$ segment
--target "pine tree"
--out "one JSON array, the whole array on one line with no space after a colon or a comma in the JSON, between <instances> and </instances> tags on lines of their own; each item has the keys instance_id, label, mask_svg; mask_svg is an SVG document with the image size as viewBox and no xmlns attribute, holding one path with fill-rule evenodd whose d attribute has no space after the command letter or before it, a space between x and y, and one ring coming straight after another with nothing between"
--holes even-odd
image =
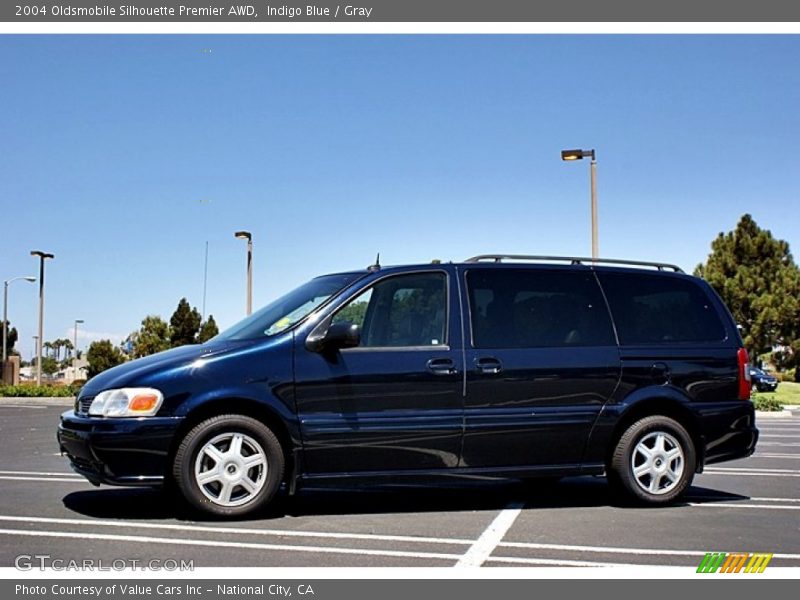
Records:
<instances>
[{"instance_id":1,"label":"pine tree","mask_svg":"<svg viewBox=\"0 0 800 600\"><path fill-rule=\"evenodd\" d=\"M770 231L759 228L750 215L744 214L733 232L720 233L712 243L712 251L705 264L698 265L694 273L704 278L714 287L733 314L738 324L742 326L742 334L751 358L772 351L775 347L796 348L794 352L784 352L783 367L800 360L800 270L794 261L787 242L773 237Z\"/></svg>"},{"instance_id":2,"label":"pine tree","mask_svg":"<svg viewBox=\"0 0 800 600\"><path fill-rule=\"evenodd\" d=\"M173 347L196 343L197 337L201 322L201 317L196 308L191 308L186 298L182 298L179 302L177 307L170 320L170 340Z\"/></svg>"},{"instance_id":3,"label":"pine tree","mask_svg":"<svg viewBox=\"0 0 800 600\"><path fill-rule=\"evenodd\" d=\"M208 319L203 323L197 336L197 341L200 343L204 343L214 337L219 333L218 327L212 315L209 315Z\"/></svg>"},{"instance_id":4,"label":"pine tree","mask_svg":"<svg viewBox=\"0 0 800 600\"><path fill-rule=\"evenodd\" d=\"M146 356L166 350L171 347L171 337L170 326L162 319L156 315L149 315L142 320L140 329L132 334L130 338L132 345L133 356L137 358Z\"/></svg>"}]
</instances>

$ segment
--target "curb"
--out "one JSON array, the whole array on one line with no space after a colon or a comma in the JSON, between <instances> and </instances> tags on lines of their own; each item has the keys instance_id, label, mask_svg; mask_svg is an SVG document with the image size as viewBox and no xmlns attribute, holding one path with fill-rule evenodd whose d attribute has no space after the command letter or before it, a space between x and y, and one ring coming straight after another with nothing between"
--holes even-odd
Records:
<instances>
[{"instance_id":1,"label":"curb","mask_svg":"<svg viewBox=\"0 0 800 600\"><path fill-rule=\"evenodd\" d=\"M74 405L75 397L71 396L72 397L0 397L0 406L5 405L22 405L45 406L66 406L70 407Z\"/></svg>"}]
</instances>

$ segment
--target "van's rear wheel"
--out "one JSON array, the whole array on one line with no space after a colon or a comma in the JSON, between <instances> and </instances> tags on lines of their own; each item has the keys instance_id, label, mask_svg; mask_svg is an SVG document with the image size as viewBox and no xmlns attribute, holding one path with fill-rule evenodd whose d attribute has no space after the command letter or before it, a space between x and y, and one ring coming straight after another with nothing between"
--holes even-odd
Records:
<instances>
[{"instance_id":1,"label":"van's rear wheel","mask_svg":"<svg viewBox=\"0 0 800 600\"><path fill-rule=\"evenodd\" d=\"M657 505L671 502L681 495L691 483L694 475L696 460L696 453L691 437L682 425L673 419L663 416L650 416L635 422L621 436L610 461L608 479L611 484L641 502Z\"/></svg>"},{"instance_id":2,"label":"van's rear wheel","mask_svg":"<svg viewBox=\"0 0 800 600\"><path fill-rule=\"evenodd\" d=\"M284 454L278 439L266 425L250 417L239 415L221 415L202 422L189 431L178 448L173 465L173 476L179 490L192 507L213 514L223 516L243 516L264 507L275 495L280 485L284 470Z\"/></svg>"}]
</instances>

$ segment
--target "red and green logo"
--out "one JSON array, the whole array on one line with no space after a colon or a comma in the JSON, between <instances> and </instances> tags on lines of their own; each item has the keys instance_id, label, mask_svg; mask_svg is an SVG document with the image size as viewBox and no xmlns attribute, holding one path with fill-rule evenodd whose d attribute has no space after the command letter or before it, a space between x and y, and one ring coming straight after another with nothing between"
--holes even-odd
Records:
<instances>
[{"instance_id":1,"label":"red and green logo","mask_svg":"<svg viewBox=\"0 0 800 600\"><path fill-rule=\"evenodd\" d=\"M763 573L772 558L773 554L769 553L735 553L713 552L711 553L706 553L697 569L696 573Z\"/></svg>"}]
</instances>

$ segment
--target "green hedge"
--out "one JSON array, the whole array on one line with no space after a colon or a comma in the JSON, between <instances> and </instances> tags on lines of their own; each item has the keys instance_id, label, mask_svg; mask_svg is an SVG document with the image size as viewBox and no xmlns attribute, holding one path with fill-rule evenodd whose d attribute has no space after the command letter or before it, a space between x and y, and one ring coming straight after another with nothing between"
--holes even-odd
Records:
<instances>
[{"instance_id":1,"label":"green hedge","mask_svg":"<svg viewBox=\"0 0 800 600\"><path fill-rule=\"evenodd\" d=\"M0 397L69 397L77 395L81 385L76 385L59 386L45 385L40 386L32 385L18 385L16 386L0 386Z\"/></svg>"},{"instance_id":2,"label":"green hedge","mask_svg":"<svg viewBox=\"0 0 800 600\"><path fill-rule=\"evenodd\" d=\"M774 396L766 396L755 393L752 397L756 410L761 411L772 412L783 411L783 406Z\"/></svg>"}]
</instances>

